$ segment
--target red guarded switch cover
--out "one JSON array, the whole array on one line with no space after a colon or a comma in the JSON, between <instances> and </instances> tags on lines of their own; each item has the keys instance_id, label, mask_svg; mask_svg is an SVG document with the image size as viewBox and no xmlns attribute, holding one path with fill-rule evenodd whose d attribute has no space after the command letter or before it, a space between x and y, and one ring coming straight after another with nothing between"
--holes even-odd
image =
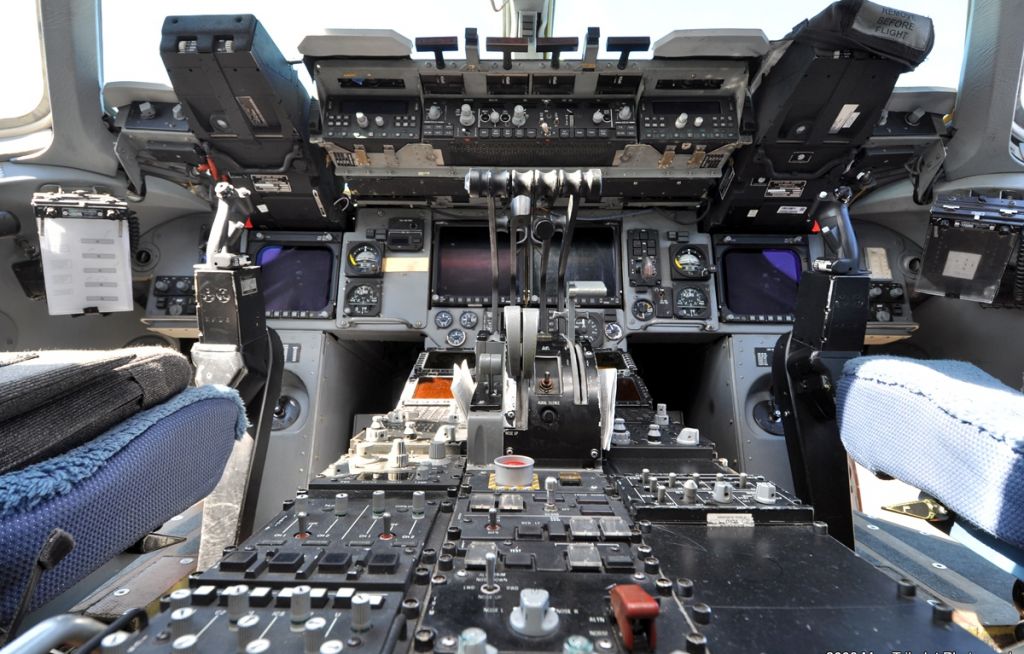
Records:
<instances>
[{"instance_id":1,"label":"red guarded switch cover","mask_svg":"<svg viewBox=\"0 0 1024 654\"><path fill-rule=\"evenodd\" d=\"M622 636L624 646L629 651L633 651L638 636L646 634L648 650L653 651L655 647L655 621L660 611L660 607L657 601L640 586L633 584L621 584L613 587L610 594L611 606Z\"/></svg>"}]
</instances>

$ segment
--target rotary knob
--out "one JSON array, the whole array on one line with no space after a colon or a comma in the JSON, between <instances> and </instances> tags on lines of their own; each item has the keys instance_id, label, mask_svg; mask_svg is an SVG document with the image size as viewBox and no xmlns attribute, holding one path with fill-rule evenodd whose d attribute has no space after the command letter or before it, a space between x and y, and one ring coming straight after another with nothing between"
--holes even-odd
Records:
<instances>
[{"instance_id":1,"label":"rotary knob","mask_svg":"<svg viewBox=\"0 0 1024 654\"><path fill-rule=\"evenodd\" d=\"M496 110L492 110L489 114L489 122L496 124L500 122L500 113Z\"/></svg>"},{"instance_id":2,"label":"rotary knob","mask_svg":"<svg viewBox=\"0 0 1024 654\"><path fill-rule=\"evenodd\" d=\"M357 112L355 115L356 123L360 128L364 128L368 127L369 123L368 117L362 112Z\"/></svg>"},{"instance_id":3,"label":"rotary knob","mask_svg":"<svg viewBox=\"0 0 1024 654\"><path fill-rule=\"evenodd\" d=\"M462 105L460 109L459 120L460 124L465 127L469 127L473 125L475 121L475 116L471 107L468 103Z\"/></svg>"},{"instance_id":4,"label":"rotary knob","mask_svg":"<svg viewBox=\"0 0 1024 654\"><path fill-rule=\"evenodd\" d=\"M511 120L512 124L517 127L523 126L526 122L526 115L524 107L521 105L517 105L514 107L513 114Z\"/></svg>"},{"instance_id":5,"label":"rotary knob","mask_svg":"<svg viewBox=\"0 0 1024 654\"><path fill-rule=\"evenodd\" d=\"M605 113L602 109L597 109L592 116L592 120L595 125L599 125L603 123L605 119Z\"/></svg>"},{"instance_id":6,"label":"rotary knob","mask_svg":"<svg viewBox=\"0 0 1024 654\"><path fill-rule=\"evenodd\" d=\"M629 121L632 117L632 111L631 107L627 105L623 105L618 111L617 118L621 121Z\"/></svg>"},{"instance_id":7,"label":"rotary knob","mask_svg":"<svg viewBox=\"0 0 1024 654\"><path fill-rule=\"evenodd\" d=\"M427 119L433 121L440 120L442 113L440 106L434 104L429 107L427 113Z\"/></svg>"},{"instance_id":8,"label":"rotary knob","mask_svg":"<svg viewBox=\"0 0 1024 654\"><path fill-rule=\"evenodd\" d=\"M374 117L374 122L375 126L379 127L383 127L385 124L385 119L381 116L379 115Z\"/></svg>"},{"instance_id":9,"label":"rotary knob","mask_svg":"<svg viewBox=\"0 0 1024 654\"><path fill-rule=\"evenodd\" d=\"M509 620L511 628L518 633L525 636L540 637L551 635L557 629L559 621L558 613L549 604L549 594L547 590L526 588L520 591L520 598L519 605L513 609Z\"/></svg>"},{"instance_id":10,"label":"rotary knob","mask_svg":"<svg viewBox=\"0 0 1024 654\"><path fill-rule=\"evenodd\" d=\"M676 129L683 129L687 125L689 117L687 113L683 112L677 117L674 124Z\"/></svg>"}]
</instances>

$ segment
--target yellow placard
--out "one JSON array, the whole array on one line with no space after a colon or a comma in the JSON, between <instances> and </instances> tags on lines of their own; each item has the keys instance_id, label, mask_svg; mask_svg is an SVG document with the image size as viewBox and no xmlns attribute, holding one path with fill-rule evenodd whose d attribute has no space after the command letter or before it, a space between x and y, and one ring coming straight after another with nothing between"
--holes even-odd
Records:
<instances>
[{"instance_id":1,"label":"yellow placard","mask_svg":"<svg viewBox=\"0 0 1024 654\"><path fill-rule=\"evenodd\" d=\"M383 272L387 273L400 272L421 272L425 273L429 271L429 257L386 257L383 262Z\"/></svg>"}]
</instances>

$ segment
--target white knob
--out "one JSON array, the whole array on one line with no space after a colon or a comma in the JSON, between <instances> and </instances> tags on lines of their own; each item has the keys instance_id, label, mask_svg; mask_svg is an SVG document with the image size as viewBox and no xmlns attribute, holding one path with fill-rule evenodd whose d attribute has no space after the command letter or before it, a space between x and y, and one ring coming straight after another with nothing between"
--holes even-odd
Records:
<instances>
[{"instance_id":1,"label":"white knob","mask_svg":"<svg viewBox=\"0 0 1024 654\"><path fill-rule=\"evenodd\" d=\"M172 610L170 621L171 633L175 638L192 633L192 619L196 612L195 608L187 607Z\"/></svg>"},{"instance_id":2,"label":"white knob","mask_svg":"<svg viewBox=\"0 0 1024 654\"><path fill-rule=\"evenodd\" d=\"M659 403L656 407L655 422L660 426L669 426L669 417L667 413L667 405L663 403Z\"/></svg>"},{"instance_id":3,"label":"white knob","mask_svg":"<svg viewBox=\"0 0 1024 654\"><path fill-rule=\"evenodd\" d=\"M686 480L683 485L683 502L687 504L691 504L695 502L697 498L698 485L695 480L691 478Z\"/></svg>"},{"instance_id":4,"label":"white knob","mask_svg":"<svg viewBox=\"0 0 1024 654\"><path fill-rule=\"evenodd\" d=\"M678 444L685 445L695 445L699 444L700 432L695 428L685 427L680 430L676 440Z\"/></svg>"},{"instance_id":5,"label":"white knob","mask_svg":"<svg viewBox=\"0 0 1024 654\"><path fill-rule=\"evenodd\" d=\"M237 621L237 629L239 650L244 652L247 645L252 641L257 639L259 634L262 630L260 623L260 618L256 615L251 613L243 616Z\"/></svg>"},{"instance_id":6,"label":"white knob","mask_svg":"<svg viewBox=\"0 0 1024 654\"><path fill-rule=\"evenodd\" d=\"M661 439L661 432L659 424L651 423L649 427L647 435L648 440L654 440L656 441Z\"/></svg>"},{"instance_id":7,"label":"white knob","mask_svg":"<svg viewBox=\"0 0 1024 654\"><path fill-rule=\"evenodd\" d=\"M547 590L527 588L520 591L520 598L519 605L514 608L510 616L510 626L516 632L526 636L538 637L550 635L558 628L559 617L556 611L549 606L549 594Z\"/></svg>"},{"instance_id":8,"label":"white knob","mask_svg":"<svg viewBox=\"0 0 1024 654\"><path fill-rule=\"evenodd\" d=\"M383 127L385 123L385 119L381 116L380 117L379 115L374 118L374 122L377 127Z\"/></svg>"},{"instance_id":9,"label":"white knob","mask_svg":"<svg viewBox=\"0 0 1024 654\"><path fill-rule=\"evenodd\" d=\"M362 112L358 112L355 114L356 122L359 127L364 128L368 127L369 121L366 115Z\"/></svg>"},{"instance_id":10,"label":"white knob","mask_svg":"<svg viewBox=\"0 0 1024 654\"><path fill-rule=\"evenodd\" d=\"M457 649L457 654L488 654L492 648L488 646L487 639L487 634L484 630L477 627L471 627L462 631L459 637Z\"/></svg>"},{"instance_id":11,"label":"white knob","mask_svg":"<svg viewBox=\"0 0 1024 654\"><path fill-rule=\"evenodd\" d=\"M298 624L303 623L312 616L311 593L311 587L307 585L301 585L293 588L290 600L291 616L291 622Z\"/></svg>"},{"instance_id":12,"label":"white knob","mask_svg":"<svg viewBox=\"0 0 1024 654\"><path fill-rule=\"evenodd\" d=\"M102 654L126 654L128 647L128 642L130 638L129 634L123 631L116 631L105 636L101 641L100 645Z\"/></svg>"},{"instance_id":13,"label":"white knob","mask_svg":"<svg viewBox=\"0 0 1024 654\"><path fill-rule=\"evenodd\" d=\"M412 495L412 515L415 517L420 517L424 515L426 506L425 493L424 491L414 491Z\"/></svg>"},{"instance_id":14,"label":"white knob","mask_svg":"<svg viewBox=\"0 0 1024 654\"><path fill-rule=\"evenodd\" d=\"M233 623L238 621L248 608L248 594L249 588L245 585L237 585L228 587L224 590L223 594L227 596L228 620Z\"/></svg>"},{"instance_id":15,"label":"white knob","mask_svg":"<svg viewBox=\"0 0 1024 654\"><path fill-rule=\"evenodd\" d=\"M386 510L386 493L382 490L377 490L372 492L371 501L372 513L375 518L380 518Z\"/></svg>"},{"instance_id":16,"label":"white knob","mask_svg":"<svg viewBox=\"0 0 1024 654\"><path fill-rule=\"evenodd\" d=\"M632 115L632 111L630 106L624 105L619 109L617 116L620 121L626 121L631 119Z\"/></svg>"},{"instance_id":17,"label":"white knob","mask_svg":"<svg viewBox=\"0 0 1024 654\"><path fill-rule=\"evenodd\" d=\"M701 116L697 116L694 120L694 126L697 127L701 127L705 119Z\"/></svg>"},{"instance_id":18,"label":"white knob","mask_svg":"<svg viewBox=\"0 0 1024 654\"><path fill-rule=\"evenodd\" d=\"M759 503L766 504L775 504L777 497L776 486L770 482L758 482L755 487L754 499Z\"/></svg>"},{"instance_id":19,"label":"white knob","mask_svg":"<svg viewBox=\"0 0 1024 654\"><path fill-rule=\"evenodd\" d=\"M520 127L526 123L526 115L524 107L521 105L516 105L513 111L513 115L511 120L514 126Z\"/></svg>"},{"instance_id":20,"label":"white knob","mask_svg":"<svg viewBox=\"0 0 1024 654\"><path fill-rule=\"evenodd\" d=\"M489 115L489 119L491 123L496 123L500 122L500 113L496 110L492 110Z\"/></svg>"},{"instance_id":21,"label":"white knob","mask_svg":"<svg viewBox=\"0 0 1024 654\"><path fill-rule=\"evenodd\" d=\"M326 619L319 616L311 618L305 622L304 627L303 639L304 643L304 654L319 654L324 637L327 625Z\"/></svg>"},{"instance_id":22,"label":"white knob","mask_svg":"<svg viewBox=\"0 0 1024 654\"><path fill-rule=\"evenodd\" d=\"M688 115L685 111L677 117L674 124L676 129L684 129L688 121Z\"/></svg>"},{"instance_id":23,"label":"white knob","mask_svg":"<svg viewBox=\"0 0 1024 654\"><path fill-rule=\"evenodd\" d=\"M464 104L461 106L459 119L461 124L466 127L472 126L475 121L475 116L472 109L469 104Z\"/></svg>"},{"instance_id":24,"label":"white knob","mask_svg":"<svg viewBox=\"0 0 1024 654\"><path fill-rule=\"evenodd\" d=\"M437 105L432 105L428 108L427 115L428 120L436 120L440 119L441 115L441 108Z\"/></svg>"},{"instance_id":25,"label":"white knob","mask_svg":"<svg viewBox=\"0 0 1024 654\"><path fill-rule=\"evenodd\" d=\"M361 632L369 630L372 626L372 622L370 600L368 596L362 593L359 593L352 597L350 620L351 630L355 632Z\"/></svg>"},{"instance_id":26,"label":"white knob","mask_svg":"<svg viewBox=\"0 0 1024 654\"><path fill-rule=\"evenodd\" d=\"M338 516L343 516L347 514L349 503L349 497L347 493L337 493L335 496L334 514Z\"/></svg>"},{"instance_id":27,"label":"white knob","mask_svg":"<svg viewBox=\"0 0 1024 654\"><path fill-rule=\"evenodd\" d=\"M605 115L604 111L599 109L595 111L592 117L593 122L595 125L599 125L603 123L605 119Z\"/></svg>"},{"instance_id":28,"label":"white knob","mask_svg":"<svg viewBox=\"0 0 1024 654\"><path fill-rule=\"evenodd\" d=\"M713 490L713 501L721 503L728 503L732 501L732 486L729 482L721 481L716 481Z\"/></svg>"}]
</instances>

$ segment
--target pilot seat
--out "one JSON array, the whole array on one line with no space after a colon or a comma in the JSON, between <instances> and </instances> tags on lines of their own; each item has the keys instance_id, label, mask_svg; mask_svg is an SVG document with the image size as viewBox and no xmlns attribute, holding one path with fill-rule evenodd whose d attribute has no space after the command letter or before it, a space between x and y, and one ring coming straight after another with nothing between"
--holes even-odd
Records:
<instances>
[{"instance_id":1,"label":"pilot seat","mask_svg":"<svg viewBox=\"0 0 1024 654\"><path fill-rule=\"evenodd\" d=\"M957 517L951 535L1020 579L1024 579L1024 396L968 362L945 360L920 360L888 356L865 356L847 361L837 385L837 414L842 442L850 455L869 470L902 480L938 500Z\"/></svg>"},{"instance_id":2,"label":"pilot seat","mask_svg":"<svg viewBox=\"0 0 1024 654\"><path fill-rule=\"evenodd\" d=\"M11 634L26 612L36 609L63 592L172 517L205 497L218 483L235 441L245 434L247 423L244 406L237 392L222 386L187 387L193 373L186 357L163 347L141 347L109 351L54 351L0 353L0 625Z\"/></svg>"}]
</instances>

